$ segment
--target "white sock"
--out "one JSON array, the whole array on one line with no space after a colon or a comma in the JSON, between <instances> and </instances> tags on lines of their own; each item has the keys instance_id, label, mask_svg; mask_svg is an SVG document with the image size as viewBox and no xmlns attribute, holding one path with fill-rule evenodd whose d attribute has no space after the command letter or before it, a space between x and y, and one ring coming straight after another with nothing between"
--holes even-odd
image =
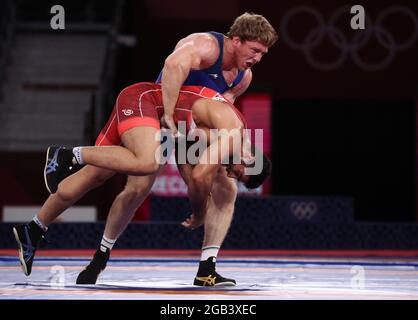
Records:
<instances>
[{"instance_id":1,"label":"white sock","mask_svg":"<svg viewBox=\"0 0 418 320\"><path fill-rule=\"evenodd\" d=\"M106 238L103 234L103 237L101 241L100 248L100 249L102 252L106 252L106 249L112 250L113 247L117 239L110 239Z\"/></svg>"},{"instance_id":2,"label":"white sock","mask_svg":"<svg viewBox=\"0 0 418 320\"><path fill-rule=\"evenodd\" d=\"M76 160L78 164L83 165L85 164L82 157L82 148L84 147L74 147L72 150L73 153Z\"/></svg>"},{"instance_id":3,"label":"white sock","mask_svg":"<svg viewBox=\"0 0 418 320\"><path fill-rule=\"evenodd\" d=\"M214 246L210 246L202 247L202 252L200 261L205 261L210 257L217 257L220 246L218 246L212 245Z\"/></svg>"},{"instance_id":4,"label":"white sock","mask_svg":"<svg viewBox=\"0 0 418 320\"><path fill-rule=\"evenodd\" d=\"M45 233L48 229L48 228L43 222L39 220L38 216L36 215L33 219L33 220Z\"/></svg>"}]
</instances>

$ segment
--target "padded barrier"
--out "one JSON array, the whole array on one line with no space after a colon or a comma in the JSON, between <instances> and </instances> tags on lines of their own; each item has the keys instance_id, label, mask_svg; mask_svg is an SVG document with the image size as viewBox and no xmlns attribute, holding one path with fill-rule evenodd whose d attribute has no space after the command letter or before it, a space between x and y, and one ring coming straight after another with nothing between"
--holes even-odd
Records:
<instances>
[{"instance_id":1,"label":"padded barrier","mask_svg":"<svg viewBox=\"0 0 418 320\"><path fill-rule=\"evenodd\" d=\"M355 223L352 218L352 200L345 198L286 197L270 197L268 198L240 198L237 202L235 216L228 234L223 245L223 249L299 249L310 250L333 249L418 249L418 223ZM152 219L148 222L131 223L116 244L114 248L137 249L200 249L203 237L203 227L193 231L181 227L180 223L191 211L186 199L155 197L152 201ZM83 249L98 247L104 228L104 222L97 223L59 223L51 225L48 233L49 243L42 243L41 248L68 249L72 248ZM0 225L0 248L15 248L16 244L12 232L12 224L4 223ZM317 210L311 219L298 219L292 212L292 208L305 212L304 217L310 216L306 212L315 208L314 202ZM305 203L311 207L304 211L294 204Z\"/></svg>"}]
</instances>

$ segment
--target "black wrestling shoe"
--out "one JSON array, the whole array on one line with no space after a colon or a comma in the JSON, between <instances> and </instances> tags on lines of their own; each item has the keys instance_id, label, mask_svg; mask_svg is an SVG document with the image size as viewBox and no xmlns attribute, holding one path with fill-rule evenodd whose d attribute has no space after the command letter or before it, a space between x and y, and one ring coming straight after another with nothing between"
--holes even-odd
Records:
<instances>
[{"instance_id":1,"label":"black wrestling shoe","mask_svg":"<svg viewBox=\"0 0 418 320\"><path fill-rule=\"evenodd\" d=\"M81 271L76 280L76 284L95 284L97 280L99 275L105 268L110 255L110 251L107 247L105 252L101 251L100 247L95 253L93 258L89 265L82 271Z\"/></svg>"},{"instance_id":2,"label":"black wrestling shoe","mask_svg":"<svg viewBox=\"0 0 418 320\"><path fill-rule=\"evenodd\" d=\"M47 190L52 194L56 192L58 188L59 183L71 174L75 172L76 169L78 169L79 165L73 165L73 158L74 156L71 149L67 149L63 147L52 146L48 148L46 155L46 163L44 169L44 179Z\"/></svg>"},{"instance_id":3,"label":"black wrestling shoe","mask_svg":"<svg viewBox=\"0 0 418 320\"><path fill-rule=\"evenodd\" d=\"M42 239L45 233L36 223L32 221L28 224L17 225L13 227L13 232L18 245L19 258L24 274L28 276L31 274L32 266L35 255L36 250L40 240Z\"/></svg>"},{"instance_id":4,"label":"black wrestling shoe","mask_svg":"<svg viewBox=\"0 0 418 320\"><path fill-rule=\"evenodd\" d=\"M198 272L194 280L194 285L199 286L236 286L236 281L232 279L228 279L223 277L217 273L215 269L216 259L215 257L211 257L204 261L200 261Z\"/></svg>"}]
</instances>

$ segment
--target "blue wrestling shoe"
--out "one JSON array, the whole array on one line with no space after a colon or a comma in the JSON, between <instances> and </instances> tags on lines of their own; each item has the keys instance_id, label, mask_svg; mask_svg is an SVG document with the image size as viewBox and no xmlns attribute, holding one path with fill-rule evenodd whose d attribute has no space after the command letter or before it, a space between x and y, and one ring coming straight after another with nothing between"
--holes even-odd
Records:
<instances>
[{"instance_id":1,"label":"blue wrestling shoe","mask_svg":"<svg viewBox=\"0 0 418 320\"><path fill-rule=\"evenodd\" d=\"M236 286L236 281L232 279L225 278L218 274L215 269L216 261L216 257L211 257L204 261L200 261L198 272L194 280L194 285L199 286Z\"/></svg>"},{"instance_id":2,"label":"blue wrestling shoe","mask_svg":"<svg viewBox=\"0 0 418 320\"><path fill-rule=\"evenodd\" d=\"M44 169L44 179L47 190L52 194L56 192L58 188L60 182L80 168L80 165L72 163L74 156L72 150L62 147L52 146L48 148L46 155L46 163Z\"/></svg>"},{"instance_id":3,"label":"blue wrestling shoe","mask_svg":"<svg viewBox=\"0 0 418 320\"><path fill-rule=\"evenodd\" d=\"M32 266L35 255L36 250L40 240L41 240L46 233L33 221L28 224L17 225L13 227L13 232L18 245L19 258L24 274L28 276L31 274Z\"/></svg>"}]
</instances>

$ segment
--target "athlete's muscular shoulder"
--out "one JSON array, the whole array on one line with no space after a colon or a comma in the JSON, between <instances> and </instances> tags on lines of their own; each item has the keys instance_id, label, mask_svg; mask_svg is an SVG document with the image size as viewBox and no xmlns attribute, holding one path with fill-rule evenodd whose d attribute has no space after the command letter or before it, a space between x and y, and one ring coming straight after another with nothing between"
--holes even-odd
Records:
<instances>
[{"instance_id":1,"label":"athlete's muscular shoulder","mask_svg":"<svg viewBox=\"0 0 418 320\"><path fill-rule=\"evenodd\" d=\"M219 55L220 51L218 42L215 37L207 33L194 33L180 40L177 44L175 50L176 51L185 46L189 46L193 49L193 53L199 56L200 60L200 66L196 69L204 69L209 67L215 63Z\"/></svg>"}]
</instances>

